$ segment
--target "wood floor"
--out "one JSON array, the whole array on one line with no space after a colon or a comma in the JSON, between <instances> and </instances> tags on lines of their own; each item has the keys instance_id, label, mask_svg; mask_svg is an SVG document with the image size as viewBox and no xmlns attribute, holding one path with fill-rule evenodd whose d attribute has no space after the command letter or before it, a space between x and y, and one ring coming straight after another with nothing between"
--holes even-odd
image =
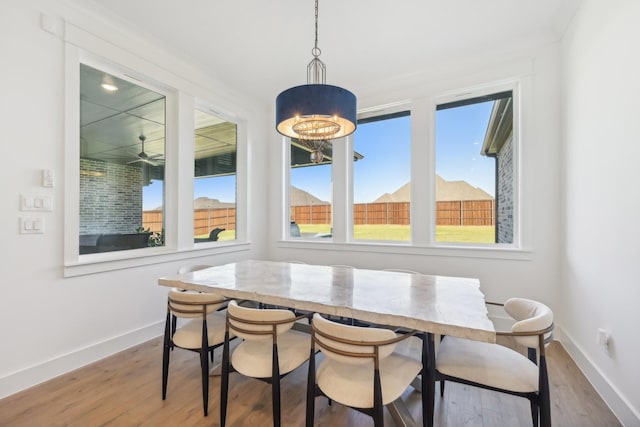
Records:
<instances>
[{"instance_id":1,"label":"wood floor","mask_svg":"<svg viewBox=\"0 0 640 427\"><path fill-rule=\"evenodd\" d=\"M219 426L218 392L220 385L220 377L210 377L209 417L203 417L198 356L194 353L177 350L172 352L167 399L161 400L161 338L148 342L0 401L0 426L24 427L75 426L83 427L104 426ZM621 425L595 392L559 343L552 343L548 352L552 402L552 415L554 426L604 427ZM435 424L444 427L473 426L495 427L516 426L531 426L528 401L514 397L447 382L444 398L435 397ZM270 385L232 373L227 426L267 427L272 425ZM283 380L283 426L304 426L306 369L305 365ZM328 407L326 399L316 398L316 426L347 427L372 426L370 417L336 404ZM420 394L412 389L405 393L404 398L416 421L421 425ZM386 412L385 425L394 426L391 416ZM216 361L221 357L216 351Z\"/></svg>"}]
</instances>

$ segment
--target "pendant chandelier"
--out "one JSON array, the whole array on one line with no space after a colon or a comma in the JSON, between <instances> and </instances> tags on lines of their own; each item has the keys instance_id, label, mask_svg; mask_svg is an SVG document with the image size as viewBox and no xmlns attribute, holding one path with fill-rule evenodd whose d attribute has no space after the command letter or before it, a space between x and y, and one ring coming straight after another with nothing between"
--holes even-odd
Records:
<instances>
[{"instance_id":1,"label":"pendant chandelier","mask_svg":"<svg viewBox=\"0 0 640 427\"><path fill-rule=\"evenodd\" d=\"M307 68L307 84L290 88L280 93L276 99L276 128L279 133L287 137L305 141L326 141L347 136L353 133L356 128L356 119L357 111L355 94L343 88L326 84L326 66L319 58L321 51L318 47L318 0L315 0L315 44L312 50L313 58Z\"/></svg>"}]
</instances>

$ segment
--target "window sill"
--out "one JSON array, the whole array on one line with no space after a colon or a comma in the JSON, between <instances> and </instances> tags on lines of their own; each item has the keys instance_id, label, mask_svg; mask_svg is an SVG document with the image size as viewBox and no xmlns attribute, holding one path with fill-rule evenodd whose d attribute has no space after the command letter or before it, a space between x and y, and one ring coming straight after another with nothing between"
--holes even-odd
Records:
<instances>
[{"instance_id":1,"label":"window sill","mask_svg":"<svg viewBox=\"0 0 640 427\"><path fill-rule=\"evenodd\" d=\"M532 250L503 246L496 247L490 246L473 246L449 244L445 245L419 245L406 242L359 242L338 243L330 241L292 240L283 240L278 242L278 248L287 249L303 249L336 251L406 255L440 256L445 257L494 259L505 260L517 260L528 261L532 259Z\"/></svg>"},{"instance_id":2,"label":"window sill","mask_svg":"<svg viewBox=\"0 0 640 427\"><path fill-rule=\"evenodd\" d=\"M250 250L250 243L246 242L240 243L235 242L233 243L221 243L214 246L208 245L205 248L200 245L197 247L178 250L179 251L163 248L153 248L137 250L123 251L105 253L86 255L82 255L78 261L65 263L64 270L64 277L73 277L142 266L187 259L194 257L194 255L201 256L223 254L245 251Z\"/></svg>"}]
</instances>

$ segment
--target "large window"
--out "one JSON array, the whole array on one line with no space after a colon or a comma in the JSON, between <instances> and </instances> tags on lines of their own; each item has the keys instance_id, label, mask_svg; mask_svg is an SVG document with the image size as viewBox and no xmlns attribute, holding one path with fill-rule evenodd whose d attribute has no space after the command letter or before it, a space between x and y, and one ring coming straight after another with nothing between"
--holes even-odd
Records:
<instances>
[{"instance_id":1,"label":"large window","mask_svg":"<svg viewBox=\"0 0 640 427\"><path fill-rule=\"evenodd\" d=\"M436 179L435 240L439 242L471 243L475 244L492 243L503 243L510 244L514 242L514 207L516 199L514 192L514 134L513 91L505 91L436 105Z\"/></svg>"},{"instance_id":2,"label":"large window","mask_svg":"<svg viewBox=\"0 0 640 427\"><path fill-rule=\"evenodd\" d=\"M80 64L80 140L79 251L80 255L93 253L145 248L164 245L164 181L166 97L160 92L84 64Z\"/></svg>"},{"instance_id":3,"label":"large window","mask_svg":"<svg viewBox=\"0 0 640 427\"><path fill-rule=\"evenodd\" d=\"M236 193L237 125L208 112L196 109L195 114L194 171L194 241L198 243L236 239Z\"/></svg>"},{"instance_id":4,"label":"large window","mask_svg":"<svg viewBox=\"0 0 640 427\"><path fill-rule=\"evenodd\" d=\"M353 223L353 238L358 240L410 241L410 166L411 144L410 111L399 112L399 113L376 116L359 120L357 129L354 135L354 152L353 175L354 186Z\"/></svg>"},{"instance_id":5,"label":"large window","mask_svg":"<svg viewBox=\"0 0 640 427\"><path fill-rule=\"evenodd\" d=\"M328 142L317 142L292 140L290 145L291 153L289 201L290 211L290 237L294 238L315 239L326 239L332 237L332 144Z\"/></svg>"}]
</instances>

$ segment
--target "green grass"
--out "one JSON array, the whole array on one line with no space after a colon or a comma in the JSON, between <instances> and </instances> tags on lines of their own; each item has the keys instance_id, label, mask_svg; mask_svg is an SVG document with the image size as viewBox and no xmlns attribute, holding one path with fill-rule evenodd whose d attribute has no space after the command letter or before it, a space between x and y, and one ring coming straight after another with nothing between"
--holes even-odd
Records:
<instances>
[{"instance_id":1,"label":"green grass","mask_svg":"<svg viewBox=\"0 0 640 427\"><path fill-rule=\"evenodd\" d=\"M492 226L436 226L436 242L464 243L495 243L495 228ZM410 241L410 226L398 225L358 225L354 227L354 239L359 240L377 240L406 241ZM331 232L331 228L330 224L299 224L301 234L306 235Z\"/></svg>"},{"instance_id":2,"label":"green grass","mask_svg":"<svg viewBox=\"0 0 640 427\"><path fill-rule=\"evenodd\" d=\"M495 226L436 226L436 241L441 242L481 243L495 243Z\"/></svg>"}]
</instances>

